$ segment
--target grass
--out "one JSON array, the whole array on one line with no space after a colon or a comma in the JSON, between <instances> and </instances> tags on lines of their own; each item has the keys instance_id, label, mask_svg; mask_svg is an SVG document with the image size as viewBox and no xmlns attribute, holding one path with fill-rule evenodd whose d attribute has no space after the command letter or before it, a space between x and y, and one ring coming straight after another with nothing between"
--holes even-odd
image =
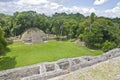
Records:
<instances>
[{"instance_id":1,"label":"grass","mask_svg":"<svg viewBox=\"0 0 120 80\"><path fill-rule=\"evenodd\" d=\"M8 46L8 47L10 50L11 51L7 53L7 54L0 57L0 70L2 70L12 68L19 67L23 66L30 65L42 62L48 62L55 61L59 59L66 58L76 57L80 56L93 55L93 56L98 55L104 53L100 50L94 50L86 48L87 47L80 46L72 42L68 41L48 41L50 42L39 44L34 44L30 45L24 44L20 42L17 42L13 44Z\"/></svg>"}]
</instances>

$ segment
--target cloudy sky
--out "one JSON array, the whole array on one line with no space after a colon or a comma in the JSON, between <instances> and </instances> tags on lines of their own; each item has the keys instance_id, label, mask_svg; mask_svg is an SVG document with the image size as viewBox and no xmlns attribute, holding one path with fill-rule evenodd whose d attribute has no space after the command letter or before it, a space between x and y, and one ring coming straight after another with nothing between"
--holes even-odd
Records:
<instances>
[{"instance_id":1,"label":"cloudy sky","mask_svg":"<svg viewBox=\"0 0 120 80\"><path fill-rule=\"evenodd\" d=\"M120 17L120 0L0 0L0 13L12 14L17 11L26 11L31 10L35 11L39 13L43 13L47 15L51 15L55 13L55 12L59 12L59 13L63 12L70 13L81 13L85 15L90 15L91 12L95 12L98 16L115 17Z\"/></svg>"}]
</instances>

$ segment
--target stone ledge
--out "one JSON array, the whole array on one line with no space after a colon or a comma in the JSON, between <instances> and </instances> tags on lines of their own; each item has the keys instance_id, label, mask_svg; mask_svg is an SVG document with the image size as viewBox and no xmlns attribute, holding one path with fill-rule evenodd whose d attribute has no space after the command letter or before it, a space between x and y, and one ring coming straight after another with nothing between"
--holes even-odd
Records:
<instances>
[{"instance_id":1,"label":"stone ledge","mask_svg":"<svg viewBox=\"0 0 120 80\"><path fill-rule=\"evenodd\" d=\"M116 49L111 50L102 55L96 56L85 56L73 58L63 59L53 62L46 62L30 66L28 66L20 68L11 69L2 71L0 71L0 80L45 80L58 76L62 75L67 74L76 70L90 66L91 66L98 63L111 59L115 57L116 57L120 56L120 48L116 48Z\"/></svg>"}]
</instances>

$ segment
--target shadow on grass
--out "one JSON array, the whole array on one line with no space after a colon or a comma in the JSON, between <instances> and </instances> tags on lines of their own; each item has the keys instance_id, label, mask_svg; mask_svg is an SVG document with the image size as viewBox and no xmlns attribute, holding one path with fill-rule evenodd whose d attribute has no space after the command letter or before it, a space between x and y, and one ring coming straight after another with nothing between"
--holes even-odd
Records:
<instances>
[{"instance_id":1,"label":"shadow on grass","mask_svg":"<svg viewBox=\"0 0 120 80\"><path fill-rule=\"evenodd\" d=\"M16 64L16 60L15 62L16 57L5 57L1 56L0 59L0 70L4 70L12 68L14 68Z\"/></svg>"},{"instance_id":2,"label":"shadow on grass","mask_svg":"<svg viewBox=\"0 0 120 80\"><path fill-rule=\"evenodd\" d=\"M9 48L5 48L5 49L0 51L0 70L4 70L14 68L16 64L16 60L15 62L16 57L9 57L5 56L7 53L11 51Z\"/></svg>"},{"instance_id":3,"label":"shadow on grass","mask_svg":"<svg viewBox=\"0 0 120 80\"><path fill-rule=\"evenodd\" d=\"M11 51L8 47L6 48L5 49L0 51L0 56L3 56L7 54L7 52L10 52Z\"/></svg>"}]
</instances>

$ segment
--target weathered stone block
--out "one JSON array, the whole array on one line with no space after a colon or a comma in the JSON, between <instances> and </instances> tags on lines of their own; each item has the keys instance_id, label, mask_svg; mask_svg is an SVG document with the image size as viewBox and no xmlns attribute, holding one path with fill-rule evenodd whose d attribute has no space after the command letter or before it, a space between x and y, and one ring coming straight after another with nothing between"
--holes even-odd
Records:
<instances>
[{"instance_id":1,"label":"weathered stone block","mask_svg":"<svg viewBox=\"0 0 120 80\"><path fill-rule=\"evenodd\" d=\"M47 73L35 75L27 77L22 78L21 80L46 80L50 78L56 77L57 76L64 75L66 73L62 70L57 70L57 71L45 72Z\"/></svg>"},{"instance_id":2,"label":"weathered stone block","mask_svg":"<svg viewBox=\"0 0 120 80\"><path fill-rule=\"evenodd\" d=\"M29 76L37 74L39 74L39 67L37 66L29 66L31 67L26 67L13 69L2 71L0 73L0 80L18 80L23 77Z\"/></svg>"},{"instance_id":3,"label":"weathered stone block","mask_svg":"<svg viewBox=\"0 0 120 80\"><path fill-rule=\"evenodd\" d=\"M70 64L68 60L60 60L62 61L58 61L57 64L59 65L60 69L61 69L65 70L70 68Z\"/></svg>"},{"instance_id":4,"label":"weathered stone block","mask_svg":"<svg viewBox=\"0 0 120 80\"><path fill-rule=\"evenodd\" d=\"M46 72L53 71L55 70L55 64L45 64L46 70Z\"/></svg>"}]
</instances>

